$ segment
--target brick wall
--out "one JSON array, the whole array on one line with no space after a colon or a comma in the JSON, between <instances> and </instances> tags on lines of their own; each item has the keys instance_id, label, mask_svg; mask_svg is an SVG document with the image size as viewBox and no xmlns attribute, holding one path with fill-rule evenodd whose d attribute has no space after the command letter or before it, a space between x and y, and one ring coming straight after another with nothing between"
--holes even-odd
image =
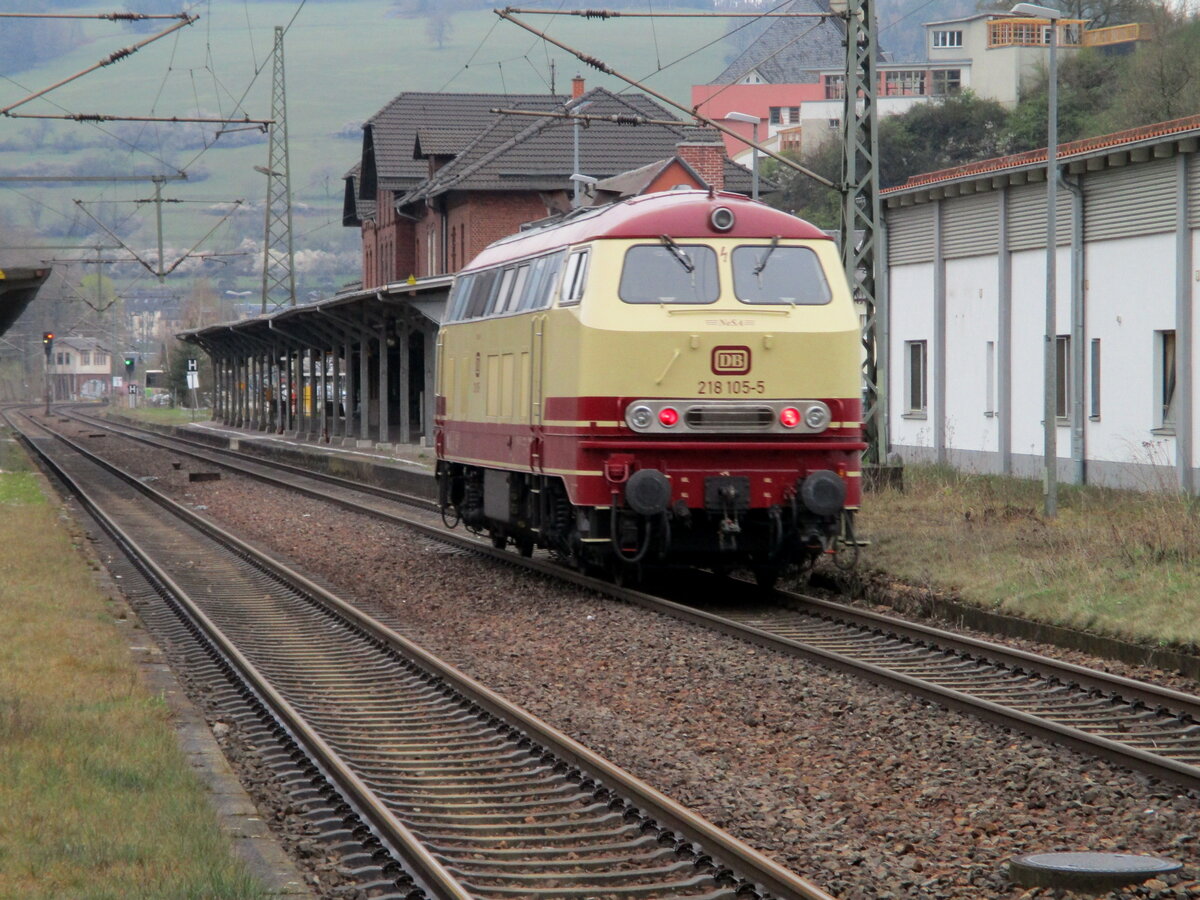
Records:
<instances>
[{"instance_id":1,"label":"brick wall","mask_svg":"<svg viewBox=\"0 0 1200 900\"><path fill-rule=\"evenodd\" d=\"M466 226L466 259L468 260L496 240L517 232L522 224L543 218L550 213L546 205L537 192L494 192L472 192L468 197L464 211Z\"/></svg>"},{"instance_id":2,"label":"brick wall","mask_svg":"<svg viewBox=\"0 0 1200 900\"><path fill-rule=\"evenodd\" d=\"M682 142L677 145L677 155L689 164L710 187L716 190L724 190L724 170L725 150L723 141L715 140L711 142Z\"/></svg>"},{"instance_id":3,"label":"brick wall","mask_svg":"<svg viewBox=\"0 0 1200 900\"><path fill-rule=\"evenodd\" d=\"M363 222L363 288L377 287L389 281L404 280L411 274L421 277L457 271L493 241L517 232L522 224L545 217L551 212L538 192L483 191L455 195L449 202L447 213L446 247L442 247L442 212L427 206L423 217L418 223L395 215L386 227L370 222Z\"/></svg>"}]
</instances>

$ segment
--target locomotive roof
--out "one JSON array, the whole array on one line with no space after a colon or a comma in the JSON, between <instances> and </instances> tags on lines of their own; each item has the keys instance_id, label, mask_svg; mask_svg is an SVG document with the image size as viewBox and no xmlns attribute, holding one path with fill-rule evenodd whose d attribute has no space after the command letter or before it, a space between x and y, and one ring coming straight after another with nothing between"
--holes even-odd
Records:
<instances>
[{"instance_id":1,"label":"locomotive roof","mask_svg":"<svg viewBox=\"0 0 1200 900\"><path fill-rule=\"evenodd\" d=\"M581 242L599 239L659 238L665 234L677 240L700 237L816 239L831 240L829 235L806 221L735 193L719 192L713 195L701 190L673 190L649 194L596 209L587 208L568 215L559 221L515 234L495 242L478 254L464 270L479 268ZM735 224L728 232L719 232L710 225L709 216L716 207L727 207L735 214Z\"/></svg>"}]
</instances>

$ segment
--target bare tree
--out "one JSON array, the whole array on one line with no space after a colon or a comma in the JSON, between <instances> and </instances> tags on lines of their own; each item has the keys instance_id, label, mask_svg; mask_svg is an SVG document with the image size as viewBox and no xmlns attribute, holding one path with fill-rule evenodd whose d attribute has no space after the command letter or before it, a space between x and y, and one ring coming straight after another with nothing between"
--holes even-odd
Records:
<instances>
[{"instance_id":1,"label":"bare tree","mask_svg":"<svg viewBox=\"0 0 1200 900\"><path fill-rule=\"evenodd\" d=\"M427 20L425 32L428 40L436 44L438 50L443 50L452 33L453 27L449 13L443 8L439 8L430 14Z\"/></svg>"}]
</instances>

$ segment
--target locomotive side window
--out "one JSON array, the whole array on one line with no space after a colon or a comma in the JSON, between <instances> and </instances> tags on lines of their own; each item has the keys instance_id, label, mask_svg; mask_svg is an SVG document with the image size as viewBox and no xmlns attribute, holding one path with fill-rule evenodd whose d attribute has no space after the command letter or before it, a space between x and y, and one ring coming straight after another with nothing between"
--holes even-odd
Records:
<instances>
[{"instance_id":1,"label":"locomotive side window","mask_svg":"<svg viewBox=\"0 0 1200 900\"><path fill-rule=\"evenodd\" d=\"M587 250L573 252L568 258L561 293L560 303L563 305L579 303L582 298L587 277L588 259L589 254Z\"/></svg>"},{"instance_id":2,"label":"locomotive side window","mask_svg":"<svg viewBox=\"0 0 1200 900\"><path fill-rule=\"evenodd\" d=\"M512 284L512 289L502 308L498 305L497 312L503 313L514 312L518 309L528 282L531 267L528 263L518 267Z\"/></svg>"},{"instance_id":3,"label":"locomotive side window","mask_svg":"<svg viewBox=\"0 0 1200 900\"><path fill-rule=\"evenodd\" d=\"M531 270L519 308L522 311L541 309L549 306L553 287L562 264L564 253L560 252L540 257L532 262Z\"/></svg>"},{"instance_id":4,"label":"locomotive side window","mask_svg":"<svg viewBox=\"0 0 1200 900\"><path fill-rule=\"evenodd\" d=\"M463 319L472 284L476 276L473 274L461 276L455 280L447 306L447 321L453 322Z\"/></svg>"},{"instance_id":5,"label":"locomotive side window","mask_svg":"<svg viewBox=\"0 0 1200 900\"><path fill-rule=\"evenodd\" d=\"M753 304L824 305L831 301L832 294L816 254L808 248L779 246L774 242L770 244L738 246L733 252L732 259L735 293L739 302Z\"/></svg>"},{"instance_id":6,"label":"locomotive side window","mask_svg":"<svg viewBox=\"0 0 1200 900\"><path fill-rule=\"evenodd\" d=\"M507 301L511 294L516 273L516 267L511 267L503 270L501 277L499 289L496 295L494 306L485 311L485 315L495 313L497 314L505 312Z\"/></svg>"},{"instance_id":7,"label":"locomotive side window","mask_svg":"<svg viewBox=\"0 0 1200 900\"><path fill-rule=\"evenodd\" d=\"M494 292L494 288L498 279L499 270L487 270L476 274L473 281L470 295L463 318L472 319L482 317L486 312Z\"/></svg>"},{"instance_id":8,"label":"locomotive side window","mask_svg":"<svg viewBox=\"0 0 1200 900\"><path fill-rule=\"evenodd\" d=\"M717 301L720 292L716 254L712 248L701 245L679 245L672 242L668 245L639 245L630 247L626 253L618 293L623 302L637 304L708 304Z\"/></svg>"}]
</instances>

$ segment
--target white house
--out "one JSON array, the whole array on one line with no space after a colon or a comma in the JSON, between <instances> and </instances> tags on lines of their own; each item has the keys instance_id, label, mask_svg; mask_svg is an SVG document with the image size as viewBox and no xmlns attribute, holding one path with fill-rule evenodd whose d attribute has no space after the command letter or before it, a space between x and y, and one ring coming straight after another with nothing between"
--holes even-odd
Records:
<instances>
[{"instance_id":1,"label":"white house","mask_svg":"<svg viewBox=\"0 0 1200 900\"><path fill-rule=\"evenodd\" d=\"M1147 488L1169 485L1196 492L1198 429L1193 354L1198 332L1194 310L1200 291L1200 115L1061 146L1056 225L1056 382L1058 475L1063 481ZM909 460L936 460L975 470L1039 477L1043 470L1043 436L1046 269L1046 151L1042 150L914 177L904 185L884 192L885 249L887 417L892 451Z\"/></svg>"},{"instance_id":2,"label":"white house","mask_svg":"<svg viewBox=\"0 0 1200 900\"><path fill-rule=\"evenodd\" d=\"M47 370L50 380L52 395L54 400L97 399L109 395L112 389L111 354L93 338L68 336L55 338Z\"/></svg>"}]
</instances>

